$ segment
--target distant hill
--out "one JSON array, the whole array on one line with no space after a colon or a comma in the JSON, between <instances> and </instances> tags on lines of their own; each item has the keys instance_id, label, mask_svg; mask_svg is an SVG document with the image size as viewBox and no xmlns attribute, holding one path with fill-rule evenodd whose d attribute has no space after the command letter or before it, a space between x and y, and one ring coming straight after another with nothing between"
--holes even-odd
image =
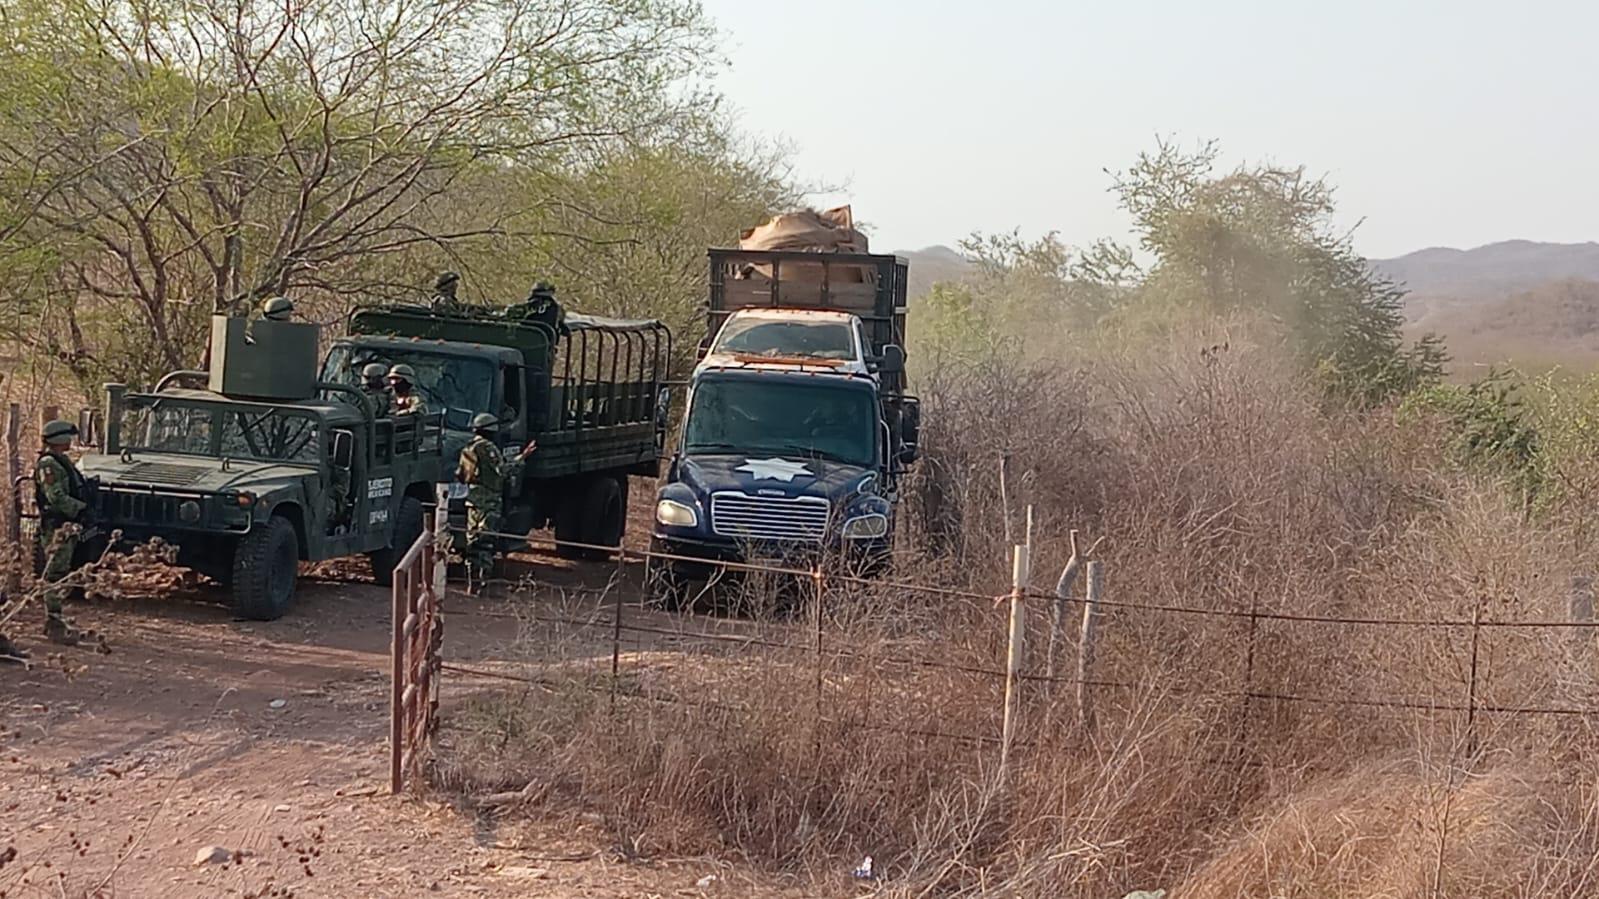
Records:
<instances>
[{"instance_id":1,"label":"distant hill","mask_svg":"<svg viewBox=\"0 0 1599 899\"><path fill-rule=\"evenodd\" d=\"M1402 284L1418 297L1441 296L1460 298L1504 296L1507 291L1529 288L1552 281L1574 279L1599 280L1599 243L1561 244L1511 240L1470 249L1430 248L1395 258L1371 260L1374 269Z\"/></svg>"},{"instance_id":2,"label":"distant hill","mask_svg":"<svg viewBox=\"0 0 1599 899\"><path fill-rule=\"evenodd\" d=\"M957 251L941 244L912 251L896 250L894 254L906 258L909 263L908 299L913 300L927 293L935 283L942 281L958 281L971 269L971 263Z\"/></svg>"},{"instance_id":3,"label":"distant hill","mask_svg":"<svg viewBox=\"0 0 1599 899\"><path fill-rule=\"evenodd\" d=\"M1467 250L1431 248L1392 259L1371 260L1374 269L1408 288L1406 311L1411 333L1436 332L1445 338L1454 357L1457 374L1466 374L1471 367L1508 362L1531 370L1555 365L1586 370L1599 369L1599 243L1560 244L1511 240Z\"/></svg>"}]
</instances>

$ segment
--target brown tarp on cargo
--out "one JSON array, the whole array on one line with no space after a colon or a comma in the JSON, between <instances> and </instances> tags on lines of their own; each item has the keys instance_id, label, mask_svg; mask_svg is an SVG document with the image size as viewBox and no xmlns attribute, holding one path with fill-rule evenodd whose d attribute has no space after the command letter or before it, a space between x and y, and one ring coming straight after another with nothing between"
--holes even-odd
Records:
<instances>
[{"instance_id":1,"label":"brown tarp on cargo","mask_svg":"<svg viewBox=\"0 0 1599 899\"><path fill-rule=\"evenodd\" d=\"M739 248L745 250L858 253L868 253L867 237L854 228L851 206L846 205L823 211L803 210L777 215L763 225L746 230L741 236ZM822 266L791 262L780 265L779 272L782 281L822 281ZM854 266L830 268L830 280L842 282L864 282L871 275L870 269ZM737 277L759 276L769 280L772 276L770 265L754 265L739 273Z\"/></svg>"}]
</instances>

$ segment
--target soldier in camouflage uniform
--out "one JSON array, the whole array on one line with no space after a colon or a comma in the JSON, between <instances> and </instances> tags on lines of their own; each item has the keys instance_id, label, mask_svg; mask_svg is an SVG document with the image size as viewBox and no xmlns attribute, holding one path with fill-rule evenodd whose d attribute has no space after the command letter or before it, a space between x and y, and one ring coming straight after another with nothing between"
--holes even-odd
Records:
<instances>
[{"instance_id":1,"label":"soldier in camouflage uniform","mask_svg":"<svg viewBox=\"0 0 1599 899\"><path fill-rule=\"evenodd\" d=\"M434 288L435 294L430 305L433 311L447 313L457 311L459 306L456 292L460 278L458 273L451 271L445 271L438 276Z\"/></svg>"},{"instance_id":2,"label":"soldier in camouflage uniform","mask_svg":"<svg viewBox=\"0 0 1599 899\"><path fill-rule=\"evenodd\" d=\"M542 323L550 327L558 338L569 333L564 310L556 299L556 288L548 282L541 281L536 283L522 304L508 308L505 313L506 317L518 321L532 321Z\"/></svg>"},{"instance_id":3,"label":"soldier in camouflage uniform","mask_svg":"<svg viewBox=\"0 0 1599 899\"><path fill-rule=\"evenodd\" d=\"M468 587L470 593L479 593L492 570L497 553L496 538L490 533L499 529L506 482L536 449L536 441L531 441L513 459L505 459L493 438L499 421L490 413L480 413L472 419L473 438L462 451L458 462L457 479L468 487L466 524Z\"/></svg>"},{"instance_id":4,"label":"soldier in camouflage uniform","mask_svg":"<svg viewBox=\"0 0 1599 899\"><path fill-rule=\"evenodd\" d=\"M397 416L426 414L428 410L422 395L413 388L416 376L413 368L406 364L398 364L391 367L386 378L392 397L392 415Z\"/></svg>"},{"instance_id":5,"label":"soldier in camouflage uniform","mask_svg":"<svg viewBox=\"0 0 1599 899\"><path fill-rule=\"evenodd\" d=\"M371 406L375 417L384 417L390 413L390 398L385 380L387 370L381 362L372 362L362 368L362 390Z\"/></svg>"},{"instance_id":6,"label":"soldier in camouflage uniform","mask_svg":"<svg viewBox=\"0 0 1599 899\"><path fill-rule=\"evenodd\" d=\"M35 502L40 516L37 537L45 561L41 575L46 585L43 595L46 611L45 635L54 642L70 645L78 643L82 635L63 615L63 600L68 593L76 591L58 584L70 573L84 517L88 509L88 490L83 476L67 453L78 428L68 421L56 420L45 424L42 433L44 444L34 468Z\"/></svg>"}]
</instances>

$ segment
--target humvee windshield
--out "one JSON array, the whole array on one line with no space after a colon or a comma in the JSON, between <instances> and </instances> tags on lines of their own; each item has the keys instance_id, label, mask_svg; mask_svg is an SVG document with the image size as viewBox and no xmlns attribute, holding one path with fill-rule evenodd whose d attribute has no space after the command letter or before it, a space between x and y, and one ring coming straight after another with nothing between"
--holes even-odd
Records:
<instances>
[{"instance_id":1,"label":"humvee windshield","mask_svg":"<svg viewBox=\"0 0 1599 899\"><path fill-rule=\"evenodd\" d=\"M321 376L322 381L360 386L362 368L375 361L387 368L397 364L408 364L416 371L417 384L431 412L444 412L444 426L456 430L468 429L472 415L491 409L496 367L488 360L416 349L396 349L336 344L329 352Z\"/></svg>"},{"instance_id":2,"label":"humvee windshield","mask_svg":"<svg viewBox=\"0 0 1599 899\"><path fill-rule=\"evenodd\" d=\"M300 410L284 408L248 408L218 403L198 402L157 395L127 397L119 410L120 448L197 456L239 458L319 464L323 451L320 435L320 420L316 415Z\"/></svg>"}]
</instances>

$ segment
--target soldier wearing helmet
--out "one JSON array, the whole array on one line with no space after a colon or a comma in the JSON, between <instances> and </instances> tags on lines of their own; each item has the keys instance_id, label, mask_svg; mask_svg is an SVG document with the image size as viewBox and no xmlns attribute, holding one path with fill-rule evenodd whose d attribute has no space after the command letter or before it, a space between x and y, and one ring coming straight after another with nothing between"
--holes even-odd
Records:
<instances>
[{"instance_id":1,"label":"soldier wearing helmet","mask_svg":"<svg viewBox=\"0 0 1599 899\"><path fill-rule=\"evenodd\" d=\"M460 279L459 274L453 271L445 271L439 275L435 282L432 309L436 312L451 312L456 311L459 305L456 293Z\"/></svg>"},{"instance_id":2,"label":"soldier wearing helmet","mask_svg":"<svg viewBox=\"0 0 1599 899\"><path fill-rule=\"evenodd\" d=\"M44 561L41 577L46 585L43 595L46 611L45 635L54 642L74 646L83 635L63 615L63 599L70 593L81 593L81 587L67 588L60 583L71 572L73 559L89 506L89 490L85 479L68 453L78 428L68 421L53 420L45 425L42 431L43 444L34 468L35 503L39 514L37 537Z\"/></svg>"},{"instance_id":3,"label":"soldier wearing helmet","mask_svg":"<svg viewBox=\"0 0 1599 899\"><path fill-rule=\"evenodd\" d=\"M507 316L522 321L532 321L544 324L551 328L558 337L568 333L564 311L556 299L556 288L548 282L540 281L535 284L525 301L520 305L507 310Z\"/></svg>"},{"instance_id":4,"label":"soldier wearing helmet","mask_svg":"<svg viewBox=\"0 0 1599 899\"><path fill-rule=\"evenodd\" d=\"M262 318L271 321L289 321L295 308L291 300L281 296L277 296L266 300L261 307Z\"/></svg>"},{"instance_id":5,"label":"soldier wearing helmet","mask_svg":"<svg viewBox=\"0 0 1599 899\"><path fill-rule=\"evenodd\" d=\"M496 555L496 538L493 534L499 527L506 482L536 449L536 441L531 441L513 458L505 459L494 438L500 421L491 413L478 413L471 421L473 437L460 454L456 476L458 481L467 486L467 564L469 592L478 593L492 570Z\"/></svg>"},{"instance_id":6,"label":"soldier wearing helmet","mask_svg":"<svg viewBox=\"0 0 1599 899\"><path fill-rule=\"evenodd\" d=\"M381 362L372 362L362 367L362 390L373 410L374 417L384 417L390 412L390 399L385 381L387 370Z\"/></svg>"},{"instance_id":7,"label":"soldier wearing helmet","mask_svg":"<svg viewBox=\"0 0 1599 899\"><path fill-rule=\"evenodd\" d=\"M394 416L413 415L422 415L427 413L426 404L419 392L415 390L416 371L409 365L404 363L395 365L389 369L386 380L392 396L391 409Z\"/></svg>"}]
</instances>

